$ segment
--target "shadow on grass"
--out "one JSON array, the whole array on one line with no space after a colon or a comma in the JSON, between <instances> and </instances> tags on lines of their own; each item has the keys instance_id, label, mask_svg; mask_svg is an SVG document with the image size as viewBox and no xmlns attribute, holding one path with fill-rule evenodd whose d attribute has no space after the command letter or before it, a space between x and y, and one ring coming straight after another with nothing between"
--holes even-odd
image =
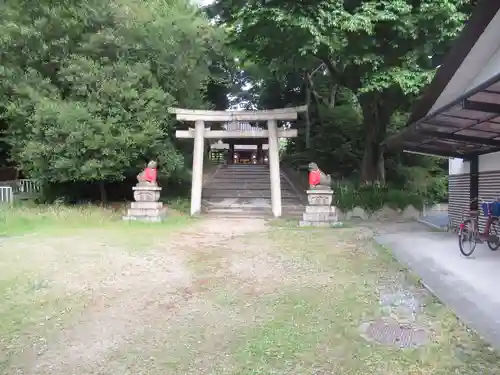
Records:
<instances>
[{"instance_id":1,"label":"shadow on grass","mask_svg":"<svg viewBox=\"0 0 500 375\"><path fill-rule=\"evenodd\" d=\"M184 226L194 220L185 213L187 203L182 198L167 202L167 217L162 223L129 222L123 221L122 217L126 210L127 204L117 204L106 206L100 206L88 204L84 205L38 205L34 203L22 203L11 206L0 206L0 236L13 236L41 232L45 234L56 235L86 229L94 229L124 230L128 231L133 228L139 230L143 228L153 229L157 228L174 229Z\"/></svg>"}]
</instances>

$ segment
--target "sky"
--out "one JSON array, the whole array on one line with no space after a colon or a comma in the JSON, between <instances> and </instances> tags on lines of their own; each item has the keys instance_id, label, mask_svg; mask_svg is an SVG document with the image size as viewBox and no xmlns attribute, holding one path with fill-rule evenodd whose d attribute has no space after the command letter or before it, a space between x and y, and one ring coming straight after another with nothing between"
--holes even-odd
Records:
<instances>
[{"instance_id":1,"label":"sky","mask_svg":"<svg viewBox=\"0 0 500 375\"><path fill-rule=\"evenodd\" d=\"M205 6L213 3L215 1L213 0L199 0L197 1L200 6Z\"/></svg>"},{"instance_id":2,"label":"sky","mask_svg":"<svg viewBox=\"0 0 500 375\"><path fill-rule=\"evenodd\" d=\"M200 6L205 6L211 4L215 2L215 0L195 0L199 5ZM244 103L238 103L227 110L243 110L244 108ZM241 89L243 90L248 90L253 86L250 84L248 84Z\"/></svg>"}]
</instances>

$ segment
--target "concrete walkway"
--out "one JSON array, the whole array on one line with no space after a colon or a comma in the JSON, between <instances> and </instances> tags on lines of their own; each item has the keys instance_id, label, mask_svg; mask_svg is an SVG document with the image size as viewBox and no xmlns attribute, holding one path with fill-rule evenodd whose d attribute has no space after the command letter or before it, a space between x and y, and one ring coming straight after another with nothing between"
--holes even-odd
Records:
<instances>
[{"instance_id":1,"label":"concrete walkway","mask_svg":"<svg viewBox=\"0 0 500 375\"><path fill-rule=\"evenodd\" d=\"M421 218L420 221L434 227L439 228L446 230L449 223L449 217L447 212L445 211L438 211L436 212L430 212Z\"/></svg>"},{"instance_id":2,"label":"concrete walkway","mask_svg":"<svg viewBox=\"0 0 500 375\"><path fill-rule=\"evenodd\" d=\"M377 242L389 248L400 262L408 267L421 278L423 283L444 303L450 307L466 324L496 348L500 350L500 250L496 252L490 251L486 244L478 245L472 257L466 258L460 254L456 235L432 230L419 222L388 224L379 228L379 234L376 238Z\"/></svg>"}]
</instances>

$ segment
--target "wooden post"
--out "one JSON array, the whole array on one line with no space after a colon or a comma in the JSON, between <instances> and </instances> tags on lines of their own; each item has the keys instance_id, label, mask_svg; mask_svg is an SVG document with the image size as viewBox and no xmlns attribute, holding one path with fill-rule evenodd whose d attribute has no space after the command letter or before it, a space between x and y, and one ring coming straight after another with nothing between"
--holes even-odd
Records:
<instances>
[{"instance_id":1,"label":"wooden post","mask_svg":"<svg viewBox=\"0 0 500 375\"><path fill-rule=\"evenodd\" d=\"M235 150L234 143L229 143L228 161L228 164L234 164L234 158Z\"/></svg>"},{"instance_id":2,"label":"wooden post","mask_svg":"<svg viewBox=\"0 0 500 375\"><path fill-rule=\"evenodd\" d=\"M271 203L273 215L275 217L281 217L282 212L281 199L280 173L279 160L279 147L277 133L277 120L270 120L267 122L268 126L269 136L268 140L269 148L269 165L270 173L271 195Z\"/></svg>"},{"instance_id":3,"label":"wooden post","mask_svg":"<svg viewBox=\"0 0 500 375\"><path fill-rule=\"evenodd\" d=\"M192 178L191 201L191 208L190 212L192 216L201 212L202 191L203 169L204 147L204 136L205 126L204 121L199 120L195 122L195 131L193 153Z\"/></svg>"}]
</instances>

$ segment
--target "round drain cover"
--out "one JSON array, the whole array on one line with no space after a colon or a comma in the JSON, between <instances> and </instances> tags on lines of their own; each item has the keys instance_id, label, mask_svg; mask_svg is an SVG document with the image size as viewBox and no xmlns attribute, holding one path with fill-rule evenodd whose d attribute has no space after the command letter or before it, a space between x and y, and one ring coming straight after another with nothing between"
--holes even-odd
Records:
<instances>
[{"instance_id":1,"label":"round drain cover","mask_svg":"<svg viewBox=\"0 0 500 375\"><path fill-rule=\"evenodd\" d=\"M373 322L363 324L362 328L365 338L383 345L389 345L404 348L409 348L421 346L426 344L428 340L427 332L423 329L419 328L415 328L408 325L403 325L392 319L380 319Z\"/></svg>"}]
</instances>

